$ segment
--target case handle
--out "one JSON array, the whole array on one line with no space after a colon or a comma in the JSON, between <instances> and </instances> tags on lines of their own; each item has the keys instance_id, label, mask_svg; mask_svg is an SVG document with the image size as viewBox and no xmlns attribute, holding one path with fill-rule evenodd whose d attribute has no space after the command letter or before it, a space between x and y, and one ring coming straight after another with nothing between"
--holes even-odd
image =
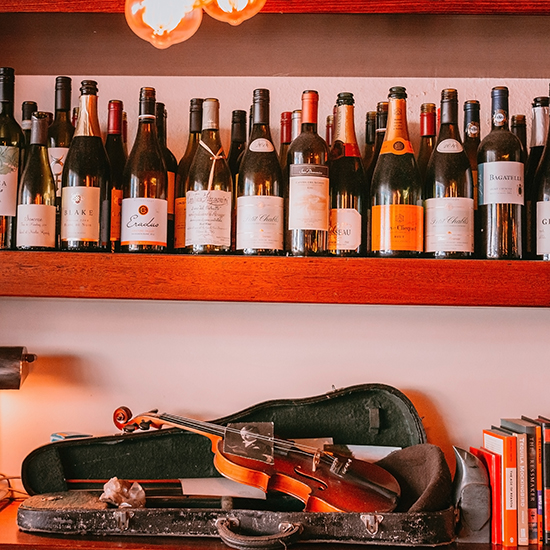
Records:
<instances>
[{"instance_id":1,"label":"case handle","mask_svg":"<svg viewBox=\"0 0 550 550\"><path fill-rule=\"evenodd\" d=\"M303 525L299 523L289 523L285 522L280 524L278 533L266 535L245 535L237 533L231 529L238 527L238 520L226 518L226 519L221 518L217 520L216 525L220 537L227 546L240 550L258 549L265 550L281 550L294 542L303 529Z\"/></svg>"}]
</instances>

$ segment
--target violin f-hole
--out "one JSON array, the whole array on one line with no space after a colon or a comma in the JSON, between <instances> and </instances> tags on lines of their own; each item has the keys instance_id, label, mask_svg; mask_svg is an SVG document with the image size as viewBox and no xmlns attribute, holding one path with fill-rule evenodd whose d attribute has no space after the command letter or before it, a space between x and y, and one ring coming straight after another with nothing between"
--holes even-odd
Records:
<instances>
[{"instance_id":1,"label":"violin f-hole","mask_svg":"<svg viewBox=\"0 0 550 550\"><path fill-rule=\"evenodd\" d=\"M314 476L306 473L300 470L300 466L294 468L295 473L306 478L316 482L319 484L318 490L325 490L328 488L328 484L322 480L317 478Z\"/></svg>"}]
</instances>

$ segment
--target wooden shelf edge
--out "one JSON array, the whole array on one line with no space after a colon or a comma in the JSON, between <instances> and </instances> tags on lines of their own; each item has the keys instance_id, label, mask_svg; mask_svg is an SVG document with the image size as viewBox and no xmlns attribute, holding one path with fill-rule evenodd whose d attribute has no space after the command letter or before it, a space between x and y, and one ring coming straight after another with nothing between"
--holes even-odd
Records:
<instances>
[{"instance_id":1,"label":"wooden shelf edge","mask_svg":"<svg viewBox=\"0 0 550 550\"><path fill-rule=\"evenodd\" d=\"M550 263L530 261L444 260L418 259L248 257L234 255L211 256L108 254L92 253L1 251L0 256L0 296L25 297L198 301L397 305L505 307L550 307Z\"/></svg>"},{"instance_id":2,"label":"wooden shelf edge","mask_svg":"<svg viewBox=\"0 0 550 550\"><path fill-rule=\"evenodd\" d=\"M491 0L448 0L444 2L431 0L417 0L405 2L401 0L365 0L361 1L343 0L268 0L261 13L383 13L461 14L469 15L476 14L506 14L545 15L550 14L550 8L547 2L542 0ZM92 3L88 0L4 0L0 7L0 12L51 12L110 13L124 13L124 0L96 0Z\"/></svg>"}]
</instances>

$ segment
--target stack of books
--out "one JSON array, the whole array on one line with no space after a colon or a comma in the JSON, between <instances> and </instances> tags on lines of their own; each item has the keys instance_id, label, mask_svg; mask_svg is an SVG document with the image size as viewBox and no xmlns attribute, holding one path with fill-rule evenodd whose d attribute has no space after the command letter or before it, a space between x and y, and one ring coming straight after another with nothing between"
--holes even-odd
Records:
<instances>
[{"instance_id":1,"label":"stack of books","mask_svg":"<svg viewBox=\"0 0 550 550\"><path fill-rule=\"evenodd\" d=\"M486 467L490 478L492 501L491 535L492 543L507 546L526 546L530 544L545 545L550 544L550 419L545 417L531 418L522 416L521 418L502 418L499 425L483 430L483 446L479 448L470 447L470 451L481 460Z\"/></svg>"}]
</instances>

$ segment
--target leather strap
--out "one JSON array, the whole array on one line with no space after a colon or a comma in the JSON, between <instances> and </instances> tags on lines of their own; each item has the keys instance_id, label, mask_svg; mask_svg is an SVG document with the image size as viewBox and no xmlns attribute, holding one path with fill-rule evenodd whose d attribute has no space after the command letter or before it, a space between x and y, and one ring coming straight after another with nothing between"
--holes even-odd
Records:
<instances>
[{"instance_id":1,"label":"leather strap","mask_svg":"<svg viewBox=\"0 0 550 550\"><path fill-rule=\"evenodd\" d=\"M302 524L282 523L279 526L279 532L274 534L262 535L245 535L237 533L231 529L236 527L238 522L230 519L219 519L216 524L220 538L228 546L240 550L260 549L263 550L281 550L296 541L303 528Z\"/></svg>"}]
</instances>

